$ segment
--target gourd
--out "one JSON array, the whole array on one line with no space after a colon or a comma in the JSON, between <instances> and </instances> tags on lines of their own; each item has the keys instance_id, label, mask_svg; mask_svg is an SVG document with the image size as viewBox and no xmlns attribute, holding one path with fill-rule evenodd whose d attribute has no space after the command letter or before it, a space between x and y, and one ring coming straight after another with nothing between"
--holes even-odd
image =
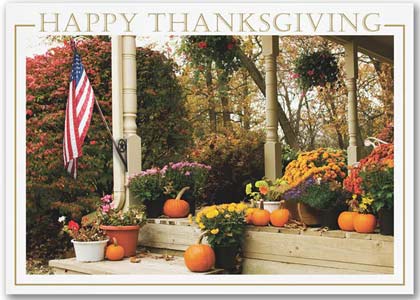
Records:
<instances>
[{"instance_id":1,"label":"gourd","mask_svg":"<svg viewBox=\"0 0 420 300\"><path fill-rule=\"evenodd\" d=\"M288 222L290 214L289 210L283 207L283 205L285 202L283 199L280 203L279 208L273 211L270 216L270 221L273 226L277 227L281 227L285 225Z\"/></svg>"},{"instance_id":2,"label":"gourd","mask_svg":"<svg viewBox=\"0 0 420 300\"><path fill-rule=\"evenodd\" d=\"M124 248L117 243L117 240L114 236L113 241L113 243L106 248L106 258L111 261L117 261L123 259L123 258L125 254Z\"/></svg>"},{"instance_id":3,"label":"gourd","mask_svg":"<svg viewBox=\"0 0 420 300\"><path fill-rule=\"evenodd\" d=\"M345 211L341 213L338 218L338 224L340 229L346 231L354 231L354 220L355 216L359 213L352 211Z\"/></svg>"},{"instance_id":4,"label":"gourd","mask_svg":"<svg viewBox=\"0 0 420 300\"><path fill-rule=\"evenodd\" d=\"M205 272L213 268L215 263L215 254L213 249L208 245L202 244L202 240L207 231L204 231L200 236L196 244L190 245L187 249L184 254L184 260L185 264L190 271L195 272Z\"/></svg>"},{"instance_id":5,"label":"gourd","mask_svg":"<svg viewBox=\"0 0 420 300\"><path fill-rule=\"evenodd\" d=\"M164 215L165 215L172 218L181 218L186 217L189 213L190 207L188 202L184 200L181 199L182 195L190 188L188 187L184 187L178 194L175 199L169 199L164 203L163 210Z\"/></svg>"},{"instance_id":6,"label":"gourd","mask_svg":"<svg viewBox=\"0 0 420 300\"><path fill-rule=\"evenodd\" d=\"M254 211L252 214L252 221L253 225L260 226L266 226L269 224L270 220L270 212L264 209L263 202L261 199L260 203L259 208L255 210Z\"/></svg>"},{"instance_id":7,"label":"gourd","mask_svg":"<svg viewBox=\"0 0 420 300\"><path fill-rule=\"evenodd\" d=\"M354 218L354 229L359 233L370 233L374 231L376 227L377 223L376 217L372 214L364 214L358 213Z\"/></svg>"}]
</instances>

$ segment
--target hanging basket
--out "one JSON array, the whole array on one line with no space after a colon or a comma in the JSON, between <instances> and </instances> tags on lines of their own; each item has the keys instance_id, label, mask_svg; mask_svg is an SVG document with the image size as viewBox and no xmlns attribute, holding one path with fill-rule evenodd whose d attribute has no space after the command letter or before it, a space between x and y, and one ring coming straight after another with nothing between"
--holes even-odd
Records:
<instances>
[{"instance_id":1,"label":"hanging basket","mask_svg":"<svg viewBox=\"0 0 420 300\"><path fill-rule=\"evenodd\" d=\"M328 50L317 50L319 51L306 52L302 53L294 62L295 68L291 78L297 79L300 88L304 91L306 91L313 87L320 86L324 86L328 83L333 83L337 80L339 71L336 57Z\"/></svg>"}]
</instances>

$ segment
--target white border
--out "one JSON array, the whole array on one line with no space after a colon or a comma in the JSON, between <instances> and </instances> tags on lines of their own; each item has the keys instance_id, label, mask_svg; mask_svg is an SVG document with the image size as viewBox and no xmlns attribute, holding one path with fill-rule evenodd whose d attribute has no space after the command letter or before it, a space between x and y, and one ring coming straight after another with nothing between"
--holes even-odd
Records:
<instances>
[{"instance_id":1,"label":"white border","mask_svg":"<svg viewBox=\"0 0 420 300\"><path fill-rule=\"evenodd\" d=\"M405 112L406 139L405 143L406 174L405 178L406 226L406 263L405 286L309 286L304 288L300 286L265 286L261 289L254 286L170 286L166 287L152 286L102 286L95 288L88 286L38 286L14 285L14 239L13 235L14 219L13 201L6 201L7 263L6 285L9 293L105 293L155 293L159 294L194 293L242 293L246 294L263 293L300 293L411 293L413 289L413 204L413 143L411 131L413 126L413 30L412 5L400 3L396 5L390 4L352 4L269 4L259 3L258 6L244 3L241 7L253 12L272 10L278 8L289 11L319 11L320 8L336 11L339 6L341 11L381 11L384 24L406 24L406 35ZM376 283L402 283L402 227L395 226L395 275L260 275L256 276L246 275L237 276L223 275L200 277L168 276L89 276L89 283L166 283L229 283L274 283L291 284L301 283L322 284L326 282L333 283ZM25 150L25 98L25 53L22 52L25 34L31 34L34 29L19 29L17 78L18 82L17 95L18 169L18 211L17 268L17 283L22 284L51 284L59 282L74 283L86 283L86 276L59 276L25 275L25 200ZM13 24L37 24L37 11L55 10L68 11L73 10L82 12L87 9L91 11L101 11L136 10L153 9L160 10L203 11L216 9L223 11L238 11L238 5L229 3L209 5L199 4L173 4L168 8L168 4L135 4L101 5L96 3L79 5L71 4L51 4L47 5L23 4L14 4L7 7L6 33L7 57L14 58ZM395 206L396 216L401 215L402 209L401 198L403 194L402 177L402 138L403 126L401 101L402 97L402 28L383 27L379 33L361 32L359 34L395 34L395 56L394 60L395 72L395 100L394 104L395 122L395 190L396 202ZM13 101L6 101L6 122L9 126L6 131L6 157L14 157L14 110ZM13 99L14 73L13 59L6 59L6 68L10 76L6 76L6 99ZM6 179L6 195L14 195L13 159L8 159L5 168L10 172ZM320 30L319 34L327 33ZM309 34L305 31L299 34ZM397 217L396 224L400 221Z\"/></svg>"}]
</instances>

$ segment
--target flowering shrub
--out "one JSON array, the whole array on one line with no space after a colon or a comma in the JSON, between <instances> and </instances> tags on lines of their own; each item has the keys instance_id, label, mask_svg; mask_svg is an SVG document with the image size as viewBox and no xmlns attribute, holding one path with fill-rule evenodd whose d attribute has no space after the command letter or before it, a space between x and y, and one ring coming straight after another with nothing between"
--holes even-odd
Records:
<instances>
[{"instance_id":1,"label":"flowering shrub","mask_svg":"<svg viewBox=\"0 0 420 300\"><path fill-rule=\"evenodd\" d=\"M205 196L205 189L209 172L212 168L207 165L195 162L191 162L181 161L183 162L170 163L162 168L154 168L146 170L134 175L129 178L129 187L133 194L140 203L146 203L152 201L161 201L169 197L174 198L181 189L186 186L190 187L189 191L189 195L197 201L203 200Z\"/></svg>"},{"instance_id":2,"label":"flowering shrub","mask_svg":"<svg viewBox=\"0 0 420 300\"><path fill-rule=\"evenodd\" d=\"M28 254L43 257L55 255L65 247L71 246L68 242L59 238L61 229L58 223L53 221L63 214L76 220L80 220L82 216L96 210L97 196L112 192L112 146L105 128L98 113L94 111L90 128L83 147L83 156L79 159L78 177L75 181L63 168L62 148L65 108L68 95L68 83L72 60L72 51L69 43L64 43L62 47L56 47L48 50L45 54L27 58L26 63L27 100L26 105L26 133L27 225L27 238ZM175 63L160 53L149 49L137 48L137 75L139 110L137 122L142 139L143 165L147 167L155 163L163 164L183 154L188 147L190 135L181 88L175 75L176 67ZM111 123L111 45L108 38L97 36L78 41L78 50L81 55L84 66L106 119Z\"/></svg>"},{"instance_id":3,"label":"flowering shrub","mask_svg":"<svg viewBox=\"0 0 420 300\"><path fill-rule=\"evenodd\" d=\"M188 186L190 189L186 192L199 203L205 199L205 190L209 173L211 167L207 165L195 162L190 162L182 161L184 162L170 163L162 168L164 176L163 182L164 182L165 193L171 198L175 198L178 192L184 187Z\"/></svg>"},{"instance_id":4,"label":"flowering shrub","mask_svg":"<svg viewBox=\"0 0 420 300\"><path fill-rule=\"evenodd\" d=\"M303 152L299 154L297 159L291 162L286 168L286 170L282 180L288 183L291 188L296 187L310 178L324 182L334 180L341 183L345 177L347 172L346 159L343 151L329 148L320 148L315 150L307 152Z\"/></svg>"},{"instance_id":5,"label":"flowering shrub","mask_svg":"<svg viewBox=\"0 0 420 300\"><path fill-rule=\"evenodd\" d=\"M359 195L365 194L362 187L362 183L363 179L360 175L361 170L367 170L370 168L378 168L380 169L393 168L394 164L394 148L393 144L382 144L377 147L366 157L359 161L358 165L350 168L350 173L344 181L344 188L348 191L354 194Z\"/></svg>"},{"instance_id":6,"label":"flowering shrub","mask_svg":"<svg viewBox=\"0 0 420 300\"><path fill-rule=\"evenodd\" d=\"M344 201L345 195L342 190L342 183L345 176L347 168L343 151L326 148L319 148L319 149L299 154L297 160L293 161L286 167L286 171L282 179L289 185L289 189L283 194L283 199L291 201L300 201L312 207L320 209L326 209L332 206L336 206Z\"/></svg>"},{"instance_id":7,"label":"flowering shrub","mask_svg":"<svg viewBox=\"0 0 420 300\"><path fill-rule=\"evenodd\" d=\"M213 247L218 246L240 245L243 240L244 236L246 222L245 221L245 215L248 208L247 204L240 202L242 203L233 203L209 206L204 208L198 213L194 220L202 231L206 233L208 243Z\"/></svg>"},{"instance_id":8,"label":"flowering shrub","mask_svg":"<svg viewBox=\"0 0 420 300\"><path fill-rule=\"evenodd\" d=\"M107 195L101 198L102 204L98 209L97 213L98 217L98 220L101 225L124 226L135 225L143 225L146 221L146 217L145 210L144 206L132 206L126 211L118 210L118 211L113 208L112 195Z\"/></svg>"},{"instance_id":9,"label":"flowering shrub","mask_svg":"<svg viewBox=\"0 0 420 300\"><path fill-rule=\"evenodd\" d=\"M295 62L294 74L292 74L292 78L297 79L300 87L305 91L315 86L324 86L328 83L332 83L336 81L339 70L338 67L337 60L333 54L327 50L322 50L320 51L308 51L303 53L297 58Z\"/></svg>"},{"instance_id":10,"label":"flowering shrub","mask_svg":"<svg viewBox=\"0 0 420 300\"><path fill-rule=\"evenodd\" d=\"M163 179L164 171L158 168L151 168L129 177L129 181L128 185L130 190L136 199L142 204L147 202L151 202L155 201L162 200L163 186L164 188Z\"/></svg>"},{"instance_id":11,"label":"flowering shrub","mask_svg":"<svg viewBox=\"0 0 420 300\"><path fill-rule=\"evenodd\" d=\"M247 183L256 181L262 178L264 174L264 166L262 162L264 161L264 133L257 131L236 131L209 135L203 139L199 139L190 154L190 159L204 164L211 165L208 182L208 198L209 203L216 203L222 199L245 199L245 187Z\"/></svg>"}]
</instances>

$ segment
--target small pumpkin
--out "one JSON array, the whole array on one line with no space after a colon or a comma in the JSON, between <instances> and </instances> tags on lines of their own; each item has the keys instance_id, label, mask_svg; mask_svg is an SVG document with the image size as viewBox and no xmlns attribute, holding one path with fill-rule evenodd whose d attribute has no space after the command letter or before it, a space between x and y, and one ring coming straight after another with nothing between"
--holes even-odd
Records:
<instances>
[{"instance_id":1,"label":"small pumpkin","mask_svg":"<svg viewBox=\"0 0 420 300\"><path fill-rule=\"evenodd\" d=\"M185 217L189 214L190 208L189 203L186 201L181 199L182 195L190 188L188 187L184 187L178 194L175 199L169 199L164 203L163 210L164 215L165 215L171 218L181 218Z\"/></svg>"},{"instance_id":2,"label":"small pumpkin","mask_svg":"<svg viewBox=\"0 0 420 300\"><path fill-rule=\"evenodd\" d=\"M113 261L117 261L123 259L125 254L124 248L117 243L117 240L114 236L113 241L113 243L106 248L106 253L105 255L108 260Z\"/></svg>"},{"instance_id":3,"label":"small pumpkin","mask_svg":"<svg viewBox=\"0 0 420 300\"><path fill-rule=\"evenodd\" d=\"M354 218L354 229L359 233L370 233L374 231L376 227L377 223L376 217L372 214L364 214L358 213Z\"/></svg>"},{"instance_id":4,"label":"small pumpkin","mask_svg":"<svg viewBox=\"0 0 420 300\"><path fill-rule=\"evenodd\" d=\"M354 219L358 212L350 211L345 211L341 213L340 214L337 221L340 229L346 231L354 231Z\"/></svg>"},{"instance_id":5,"label":"small pumpkin","mask_svg":"<svg viewBox=\"0 0 420 300\"><path fill-rule=\"evenodd\" d=\"M264 209L263 202L261 199L259 208L254 210L252 214L252 221L253 225L260 226L266 226L269 224L270 220L270 213L269 211Z\"/></svg>"},{"instance_id":6,"label":"small pumpkin","mask_svg":"<svg viewBox=\"0 0 420 300\"><path fill-rule=\"evenodd\" d=\"M285 202L283 199L280 203L279 208L273 211L270 216L270 221L273 226L277 227L281 227L285 225L288 221L290 216L290 214L289 210L283 207L283 205Z\"/></svg>"},{"instance_id":7,"label":"small pumpkin","mask_svg":"<svg viewBox=\"0 0 420 300\"><path fill-rule=\"evenodd\" d=\"M184 260L185 264L190 271L195 272L205 272L213 268L216 260L214 251L209 245L205 245L201 243L203 238L207 231L204 231L200 236L197 242L197 244L191 245L188 247L184 254Z\"/></svg>"}]
</instances>

